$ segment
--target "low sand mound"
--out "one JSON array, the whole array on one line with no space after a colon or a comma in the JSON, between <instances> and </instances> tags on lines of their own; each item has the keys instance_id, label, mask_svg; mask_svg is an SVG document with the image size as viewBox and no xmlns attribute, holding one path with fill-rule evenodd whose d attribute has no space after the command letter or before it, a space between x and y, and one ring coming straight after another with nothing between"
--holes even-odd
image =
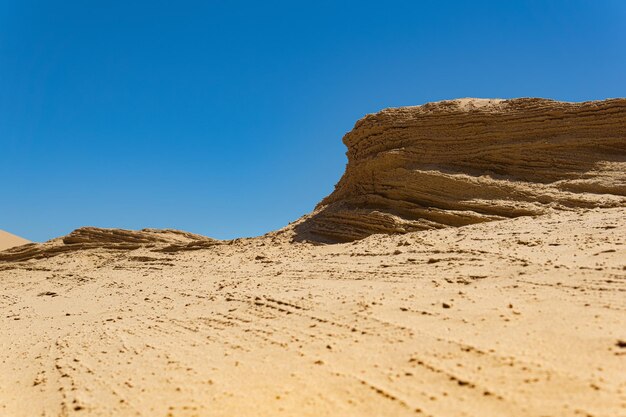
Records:
<instances>
[{"instance_id":1,"label":"low sand mound","mask_svg":"<svg viewBox=\"0 0 626 417\"><path fill-rule=\"evenodd\" d=\"M24 245L30 243L30 241L7 232L0 230L0 251L4 251L4 250L18 246Z\"/></svg>"},{"instance_id":2,"label":"low sand mound","mask_svg":"<svg viewBox=\"0 0 626 417\"><path fill-rule=\"evenodd\" d=\"M387 109L360 119L343 140L347 147L348 162L346 171L333 192L320 203L313 214L308 216L295 227L298 238L331 242L356 240L377 233L398 233L463 225L528 215L544 214L550 209L568 210L574 208L617 207L626 205L626 98L580 103L568 103L536 98L521 98L512 100L464 99L425 104L421 106Z\"/></svg>"}]
</instances>

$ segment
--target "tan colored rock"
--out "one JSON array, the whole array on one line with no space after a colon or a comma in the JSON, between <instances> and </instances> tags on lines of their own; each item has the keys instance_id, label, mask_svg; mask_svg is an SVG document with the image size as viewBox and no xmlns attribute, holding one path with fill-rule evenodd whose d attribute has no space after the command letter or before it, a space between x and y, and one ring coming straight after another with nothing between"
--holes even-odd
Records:
<instances>
[{"instance_id":1,"label":"tan colored rock","mask_svg":"<svg viewBox=\"0 0 626 417\"><path fill-rule=\"evenodd\" d=\"M145 247L150 248L156 251L173 252L201 249L218 243L216 240L200 235L172 229L143 229L138 231L110 228L83 227L75 230L66 236L40 244L31 244L12 248L0 253L0 261L13 262L52 257L63 253L89 249L126 250L133 250Z\"/></svg>"},{"instance_id":2,"label":"tan colored rock","mask_svg":"<svg viewBox=\"0 0 626 417\"><path fill-rule=\"evenodd\" d=\"M567 210L574 208L617 207L626 206L626 98L579 103L568 103L536 98L507 99L463 99L430 103L420 106L387 109L359 120L352 131L344 136L348 159L346 171L333 192L318 205L315 212L295 227L299 239L330 241L350 241L378 233L397 233L464 225L527 215L543 214L552 209Z\"/></svg>"},{"instance_id":3,"label":"tan colored rock","mask_svg":"<svg viewBox=\"0 0 626 417\"><path fill-rule=\"evenodd\" d=\"M95 244L144 244L167 243L186 243L196 240L205 240L210 239L204 236L187 232L171 229L143 229L138 231L119 229L113 229L90 227L84 227L75 230L63 238L63 243L68 244L86 244L90 243Z\"/></svg>"}]
</instances>

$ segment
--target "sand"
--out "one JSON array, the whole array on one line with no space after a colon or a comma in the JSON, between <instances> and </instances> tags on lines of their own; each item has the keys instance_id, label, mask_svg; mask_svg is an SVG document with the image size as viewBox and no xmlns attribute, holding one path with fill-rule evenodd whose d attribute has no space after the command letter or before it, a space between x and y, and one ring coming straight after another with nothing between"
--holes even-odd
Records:
<instances>
[{"instance_id":1,"label":"sand","mask_svg":"<svg viewBox=\"0 0 626 417\"><path fill-rule=\"evenodd\" d=\"M618 208L561 213L395 236L376 235L355 243L322 246L284 242L270 237L242 240L193 251L159 252L160 245L132 250L88 249L40 260L0 264L0 416L69 415L120 416L379 416L383 415L474 416L617 416L626 414L626 337L624 292L626 288L626 209Z\"/></svg>"},{"instance_id":2,"label":"sand","mask_svg":"<svg viewBox=\"0 0 626 417\"><path fill-rule=\"evenodd\" d=\"M30 241L7 232L0 230L0 251L3 251L7 249L26 244L31 242Z\"/></svg>"}]
</instances>

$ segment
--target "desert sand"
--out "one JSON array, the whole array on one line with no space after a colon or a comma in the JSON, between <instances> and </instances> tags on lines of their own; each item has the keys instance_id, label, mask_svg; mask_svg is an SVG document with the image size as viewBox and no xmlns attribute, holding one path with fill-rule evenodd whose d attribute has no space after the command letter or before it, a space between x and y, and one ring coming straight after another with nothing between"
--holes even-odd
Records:
<instances>
[{"instance_id":1,"label":"desert sand","mask_svg":"<svg viewBox=\"0 0 626 417\"><path fill-rule=\"evenodd\" d=\"M26 239L22 238L2 230L0 230L0 251L4 251L4 250L29 243L31 242Z\"/></svg>"},{"instance_id":2,"label":"desert sand","mask_svg":"<svg viewBox=\"0 0 626 417\"><path fill-rule=\"evenodd\" d=\"M562 103L537 99L501 100L466 99L384 111L364 117L344 139L348 149L348 166L336 189L310 214L283 228L256 238L222 241L175 230L130 231L87 227L42 244L29 244L0 252L0 416L625 416L626 408L626 100L580 103Z\"/></svg>"}]
</instances>

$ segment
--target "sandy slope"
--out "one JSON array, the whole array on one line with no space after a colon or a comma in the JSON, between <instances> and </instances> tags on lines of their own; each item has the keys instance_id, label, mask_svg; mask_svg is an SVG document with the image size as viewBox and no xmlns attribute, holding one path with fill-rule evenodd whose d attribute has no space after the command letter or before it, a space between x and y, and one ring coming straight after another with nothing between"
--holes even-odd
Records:
<instances>
[{"instance_id":1,"label":"sandy slope","mask_svg":"<svg viewBox=\"0 0 626 417\"><path fill-rule=\"evenodd\" d=\"M626 208L573 211L394 236L375 235L358 242L324 246L289 242L278 235L203 246L192 252L163 242L131 249L83 247L45 259L0 262L0 416L386 416L626 416Z\"/></svg>"},{"instance_id":2,"label":"sandy slope","mask_svg":"<svg viewBox=\"0 0 626 417\"><path fill-rule=\"evenodd\" d=\"M0 230L0 251L2 251L13 247L23 245L31 242L30 241L14 235L10 233Z\"/></svg>"}]
</instances>

